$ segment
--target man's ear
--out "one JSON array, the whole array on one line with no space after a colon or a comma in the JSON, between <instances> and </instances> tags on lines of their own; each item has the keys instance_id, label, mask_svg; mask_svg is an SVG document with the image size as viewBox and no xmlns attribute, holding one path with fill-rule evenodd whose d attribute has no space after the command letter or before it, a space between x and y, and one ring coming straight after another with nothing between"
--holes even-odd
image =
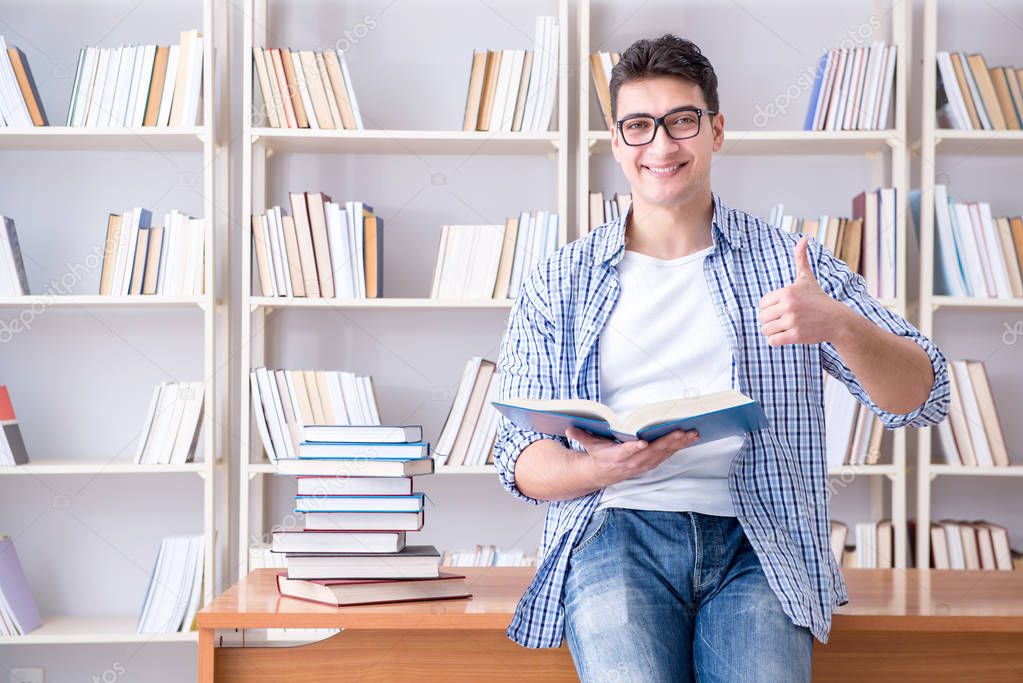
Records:
<instances>
[{"instance_id":1,"label":"man's ear","mask_svg":"<svg viewBox=\"0 0 1023 683\"><path fill-rule=\"evenodd\" d=\"M713 151L718 152L722 148L724 140L724 129L725 123L724 114L719 113L714 116L712 124L713 136Z\"/></svg>"}]
</instances>

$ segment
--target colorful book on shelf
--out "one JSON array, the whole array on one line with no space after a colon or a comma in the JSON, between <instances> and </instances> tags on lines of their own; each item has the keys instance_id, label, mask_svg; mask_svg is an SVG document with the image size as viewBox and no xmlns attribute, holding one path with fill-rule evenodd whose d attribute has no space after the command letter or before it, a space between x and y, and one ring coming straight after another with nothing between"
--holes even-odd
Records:
<instances>
[{"instance_id":1,"label":"colorful book on shelf","mask_svg":"<svg viewBox=\"0 0 1023 683\"><path fill-rule=\"evenodd\" d=\"M940 51L936 55L937 92L936 93L938 127L965 130L1020 130L1023 126L1023 70L1002 66L989 67L984 57L978 53L950 52Z\"/></svg>"},{"instance_id":2,"label":"colorful book on shelf","mask_svg":"<svg viewBox=\"0 0 1023 683\"><path fill-rule=\"evenodd\" d=\"M591 77L594 88L594 94L602 113L604 122L608 130L612 130L614 126L610 100L610 83L612 75L613 66L620 61L620 52L597 52L590 55Z\"/></svg>"},{"instance_id":3,"label":"colorful book on shelf","mask_svg":"<svg viewBox=\"0 0 1023 683\"><path fill-rule=\"evenodd\" d=\"M548 129L553 112L558 72L558 33L556 17L537 17L534 50L513 49L497 50L473 50L463 121L463 131L515 132L542 132Z\"/></svg>"},{"instance_id":4,"label":"colorful book on shelf","mask_svg":"<svg viewBox=\"0 0 1023 683\"><path fill-rule=\"evenodd\" d=\"M144 45L126 45L112 48L86 47L80 51L66 125L74 127L186 127L200 125L204 58L204 37L195 29L180 32L180 43L170 46Z\"/></svg>"},{"instance_id":5,"label":"colorful book on shelf","mask_svg":"<svg viewBox=\"0 0 1023 683\"><path fill-rule=\"evenodd\" d=\"M15 413L8 389L6 385L0 385L0 466L9 467L28 464L29 458Z\"/></svg>"},{"instance_id":6,"label":"colorful book on shelf","mask_svg":"<svg viewBox=\"0 0 1023 683\"><path fill-rule=\"evenodd\" d=\"M387 554L373 553L318 554L287 553L288 579L412 579L435 578L440 576L440 554L433 545L407 545L400 552Z\"/></svg>"},{"instance_id":7,"label":"colorful book on shelf","mask_svg":"<svg viewBox=\"0 0 1023 683\"><path fill-rule=\"evenodd\" d=\"M986 521L969 522L952 520L943 520L930 525L930 542L931 549L930 566L936 569L1013 571L1013 553L1010 546L1008 531L1003 527Z\"/></svg>"},{"instance_id":8,"label":"colorful book on shelf","mask_svg":"<svg viewBox=\"0 0 1023 683\"><path fill-rule=\"evenodd\" d=\"M556 213L541 211L535 213L523 212L517 217L508 218L504 225L446 225L442 227L434 276L430 294L431 298L452 299L494 299L503 300L516 297L522 280L535 264L555 251L559 238L560 217Z\"/></svg>"},{"instance_id":9,"label":"colorful book on shelf","mask_svg":"<svg viewBox=\"0 0 1023 683\"><path fill-rule=\"evenodd\" d=\"M576 427L592 434L621 442L636 440L650 441L676 430L698 430L700 442L707 442L735 435L741 435L763 429L769 425L767 417L758 401L733 390L726 390L695 397L660 401L643 406L621 416L617 415L607 406L598 402L584 399L543 399L515 398L492 402L495 407L517 427L555 436L564 436L568 427Z\"/></svg>"},{"instance_id":10,"label":"colorful book on shelf","mask_svg":"<svg viewBox=\"0 0 1023 683\"><path fill-rule=\"evenodd\" d=\"M262 96L264 113L268 126L274 128L298 128L338 130L363 130L364 126L344 53L341 49L319 51L253 47L254 82Z\"/></svg>"},{"instance_id":11,"label":"colorful book on shelf","mask_svg":"<svg viewBox=\"0 0 1023 683\"><path fill-rule=\"evenodd\" d=\"M451 573L441 572L434 578L385 580L377 579L332 579L304 580L293 578L282 572L277 574L277 586L281 595L339 607L359 605L450 599L463 599L472 597L465 584L465 576Z\"/></svg>"},{"instance_id":12,"label":"colorful book on shelf","mask_svg":"<svg viewBox=\"0 0 1023 683\"><path fill-rule=\"evenodd\" d=\"M120 214L109 214L99 288L100 295L142 295L197 296L203 294L205 278L205 224L203 219L196 219L176 210L165 214L163 227L152 226L152 213L137 206Z\"/></svg>"},{"instance_id":13,"label":"colorful book on shelf","mask_svg":"<svg viewBox=\"0 0 1023 683\"><path fill-rule=\"evenodd\" d=\"M829 469L836 469L848 465L876 465L881 456L881 443L884 433L884 428L880 418L872 413L868 407L858 402L844 384L830 375L824 375L824 405L827 428L825 436L825 452Z\"/></svg>"},{"instance_id":14,"label":"colorful book on shelf","mask_svg":"<svg viewBox=\"0 0 1023 683\"><path fill-rule=\"evenodd\" d=\"M204 561L204 538L200 535L164 537L161 543L137 625L139 634L185 632L193 630L195 617L201 602Z\"/></svg>"},{"instance_id":15,"label":"colorful book on shelf","mask_svg":"<svg viewBox=\"0 0 1023 683\"><path fill-rule=\"evenodd\" d=\"M0 35L0 127L14 127L47 126L48 122L25 54L18 47L7 46L3 35Z\"/></svg>"},{"instance_id":16,"label":"colorful book on shelf","mask_svg":"<svg viewBox=\"0 0 1023 683\"><path fill-rule=\"evenodd\" d=\"M0 538L0 636L13 636L24 635L33 631L43 625L38 609L12 539L3 534Z\"/></svg>"},{"instance_id":17,"label":"colorful book on shelf","mask_svg":"<svg viewBox=\"0 0 1023 683\"><path fill-rule=\"evenodd\" d=\"M605 223L613 221L626 214L631 204L631 194L621 194L617 193L609 194L610 198L606 199L604 193L600 191L590 191L589 196L589 231Z\"/></svg>"},{"instance_id":18,"label":"colorful book on shelf","mask_svg":"<svg viewBox=\"0 0 1023 683\"><path fill-rule=\"evenodd\" d=\"M435 457L446 466L481 465L492 463L492 451L500 421L498 412L490 403L497 398L498 381L495 362L476 356L466 362L460 382L435 449Z\"/></svg>"},{"instance_id":19,"label":"colorful book on shelf","mask_svg":"<svg viewBox=\"0 0 1023 683\"><path fill-rule=\"evenodd\" d=\"M14 219L0 215L0 296L26 296L30 293L28 281Z\"/></svg>"},{"instance_id":20,"label":"colorful book on shelf","mask_svg":"<svg viewBox=\"0 0 1023 683\"><path fill-rule=\"evenodd\" d=\"M849 130L877 130L887 128L894 86L897 46L875 42L868 46L831 49L823 54L817 65L809 104L804 123L804 130L832 131ZM764 111L761 115L771 117L771 111Z\"/></svg>"},{"instance_id":21,"label":"colorful book on shelf","mask_svg":"<svg viewBox=\"0 0 1023 683\"><path fill-rule=\"evenodd\" d=\"M335 203L324 193L290 193L292 216L285 215L281 207L273 207L260 215L253 215L251 219L254 265L262 296L359 299L383 297L383 256L384 220L373 213L373 208L362 202Z\"/></svg>"},{"instance_id":22,"label":"colorful book on shelf","mask_svg":"<svg viewBox=\"0 0 1023 683\"><path fill-rule=\"evenodd\" d=\"M945 464L971 466L1005 467L1011 464L989 379L983 362L971 360L951 360L948 365L951 398L949 413L946 419L938 425L938 442Z\"/></svg>"},{"instance_id":23,"label":"colorful book on shelf","mask_svg":"<svg viewBox=\"0 0 1023 683\"><path fill-rule=\"evenodd\" d=\"M136 464L185 464L193 461L203 420L205 383L199 381L189 382L166 382L158 384L154 389L136 454Z\"/></svg>"},{"instance_id":24,"label":"colorful book on shelf","mask_svg":"<svg viewBox=\"0 0 1023 683\"><path fill-rule=\"evenodd\" d=\"M850 568L869 569L891 569L894 565L894 530L891 520L884 519L876 521L859 522L853 526L853 539L855 546L850 557L843 552L842 566ZM837 553L834 525L832 531L832 550Z\"/></svg>"},{"instance_id":25,"label":"colorful book on shelf","mask_svg":"<svg viewBox=\"0 0 1023 683\"><path fill-rule=\"evenodd\" d=\"M273 531L271 551L277 553L301 553L305 554L328 553L399 553L406 545L406 531L302 531Z\"/></svg>"}]
</instances>

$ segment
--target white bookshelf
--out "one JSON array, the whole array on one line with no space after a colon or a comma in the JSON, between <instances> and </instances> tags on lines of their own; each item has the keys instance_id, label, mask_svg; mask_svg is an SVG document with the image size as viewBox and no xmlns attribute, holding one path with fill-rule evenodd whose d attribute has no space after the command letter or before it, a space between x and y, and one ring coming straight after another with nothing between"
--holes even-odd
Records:
<instances>
[{"instance_id":1,"label":"white bookshelf","mask_svg":"<svg viewBox=\"0 0 1023 683\"><path fill-rule=\"evenodd\" d=\"M193 463L170 465L139 465L119 458L43 458L29 448L30 464L0 469L0 497L6 486L17 486L27 477L142 475L147 477L194 476L202 488L201 531L204 538L203 604L207 604L220 589L216 519L227 520L228 503L220 488L226 481L219 455L224 449L223 405L227 398L216 379L218 373L217 358L218 327L226 322L218 309L217 276L224 271L226 248L222 252L217 243L218 226L224 226L226 213L217 203L221 191L226 198L227 155L218 134L226 105L227 61L214 62L218 45L227 45L226 3L221 0L201 0L201 32L203 36L203 125L168 128L89 128L58 125L23 129L0 128L0 152L29 150L127 152L137 156L122 158L131 163L144 163L147 153L184 152L201 155L203 174L201 186L205 232L205 293L199 296L168 296L160 295L110 296L92 294L0 297L0 309L21 309L37 312L52 308L73 335L75 319L66 315L68 311L130 310L141 319L159 321L161 314L193 310L201 313L202 361L205 400L201 439ZM197 632L136 634L138 614L118 615L43 616L43 626L26 635L0 637L0 645L35 645L197 643ZM164 44L176 42L180 27L166 33ZM173 515L175 500L157 501ZM22 414L29 409L14 397L15 409ZM90 561L89 557L64 558L71 563ZM129 375L113 381L133 381ZM82 36L80 48L91 40ZM25 186L26 191L39 191L38 187ZM25 566L26 573L33 574L33 567ZM71 98L70 81L66 97ZM24 182L15 176L10 182Z\"/></svg>"},{"instance_id":2,"label":"white bookshelf","mask_svg":"<svg viewBox=\"0 0 1023 683\"><path fill-rule=\"evenodd\" d=\"M937 65L939 12L937 0L923 0L923 14L920 173L920 245L921 253L920 284L920 329L926 336L934 338L938 312L959 318L986 311L1022 313L1023 298L997 299L943 296L934 294L935 258L935 238L934 188L937 183L937 163L940 155L988 157L1023 156L1023 131L955 130L938 128L936 112ZM1012 463L1007 467L971 466L942 464L932 461L937 446L934 427L919 429L917 461L917 507L916 558L929 558L933 500L932 485L937 477L975 477L994 478L1023 476L1023 463ZM1002 406L1002 417L1012 414ZM951 45L952 50L961 46Z\"/></svg>"},{"instance_id":3,"label":"white bookshelf","mask_svg":"<svg viewBox=\"0 0 1023 683\"><path fill-rule=\"evenodd\" d=\"M538 14L556 15L559 29L559 77L552 131L507 133L448 130L373 129L370 117L366 117L366 130L327 130L256 127L247 115L242 124L241 220L242 244L241 339L250 340L241 352L238 394L240 425L237 574L240 579L248 573L249 544L254 537L262 535L265 504L264 476L277 471L266 457L252 421L249 382L250 369L267 364L273 340L266 333L268 316L281 309L307 309L312 312L347 310L414 311L459 311L510 310L510 300L458 300L402 297L358 300L254 296L253 271L250 216L269 208L271 166L280 154L331 154L343 161L354 155L397 155L412 158L422 155L463 155L533 156L553 161L556 180L556 208L561 217L559 245L575 238L569 229L569 93L566 74L569 46L569 0L550 0L539 13L509 5L500 8L526 20L530 27ZM243 112L253 112L258 88L251 68L252 46L306 48L312 43L281 44L273 19L295 11L284 2L277 2L269 13L267 0L246 0L241 57ZM352 73L357 96L373 85L368 75ZM475 38L477 48L502 49L510 45L489 44L485 34ZM468 80L470 52L466 52L463 69L449 77ZM438 468L437 474L468 473L461 468ZM493 474L493 467L464 468L478 474ZM435 261L436 253L419 253L408 257ZM293 191L331 189L314 187L294 187ZM378 186L381 197L388 191L384 181ZM519 43L531 45L531 33ZM466 0L466 8L479 7Z\"/></svg>"},{"instance_id":4,"label":"white bookshelf","mask_svg":"<svg viewBox=\"0 0 1023 683\"><path fill-rule=\"evenodd\" d=\"M724 145L715 156L830 156L840 163L843 157L853 160L867 158L870 166L870 188L893 185L897 190L897 252L899 256L896 298L880 300L886 307L906 318L911 307L907 294L907 251L909 171L908 121L907 117L912 8L910 3L897 3L889 8L875 1L872 5L874 15L882 19L869 40L883 40L898 47L894 91L892 100L894 128L885 130L843 131L769 130L730 130L727 114ZM599 106L593 93L589 56L592 51L622 51L629 45L603 41L591 48L591 33L596 2L580 0L578 4L578 101L575 215L577 234L588 233L589 191L602 188L590 187L592 157L596 155L610 156L610 131L591 129L592 112L599 113ZM844 467L829 472L830 477L852 478L868 476L870 519L890 516L895 532L895 567L905 567L907 559L906 470L907 433L902 428L891 435L890 464ZM849 187L849 199L853 196L867 187ZM700 35L682 33L686 37L700 44ZM887 479L891 495L885 495L884 483ZM804 107L805 98L798 103Z\"/></svg>"}]
</instances>

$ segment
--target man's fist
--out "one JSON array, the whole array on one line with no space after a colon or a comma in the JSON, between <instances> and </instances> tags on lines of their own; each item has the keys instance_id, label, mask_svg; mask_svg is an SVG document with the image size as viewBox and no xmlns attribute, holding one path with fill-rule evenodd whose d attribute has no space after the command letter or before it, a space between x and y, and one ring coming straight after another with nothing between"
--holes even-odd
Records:
<instances>
[{"instance_id":1,"label":"man's fist","mask_svg":"<svg viewBox=\"0 0 1023 683\"><path fill-rule=\"evenodd\" d=\"M787 344L813 344L828 341L842 315L848 312L848 308L826 294L814 277L807 254L808 237L803 236L795 247L796 279L791 285L770 292L761 299L759 318L762 331L771 346L779 346Z\"/></svg>"}]
</instances>

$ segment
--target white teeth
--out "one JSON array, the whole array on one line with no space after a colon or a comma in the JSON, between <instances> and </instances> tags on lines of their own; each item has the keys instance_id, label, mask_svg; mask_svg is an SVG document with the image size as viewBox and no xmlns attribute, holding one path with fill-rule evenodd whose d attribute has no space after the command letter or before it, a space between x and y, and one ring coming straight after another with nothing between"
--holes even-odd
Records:
<instances>
[{"instance_id":1,"label":"white teeth","mask_svg":"<svg viewBox=\"0 0 1023 683\"><path fill-rule=\"evenodd\" d=\"M675 166L657 168L651 167L646 167L650 172L657 174L669 174L680 168L682 164L674 165Z\"/></svg>"}]
</instances>

